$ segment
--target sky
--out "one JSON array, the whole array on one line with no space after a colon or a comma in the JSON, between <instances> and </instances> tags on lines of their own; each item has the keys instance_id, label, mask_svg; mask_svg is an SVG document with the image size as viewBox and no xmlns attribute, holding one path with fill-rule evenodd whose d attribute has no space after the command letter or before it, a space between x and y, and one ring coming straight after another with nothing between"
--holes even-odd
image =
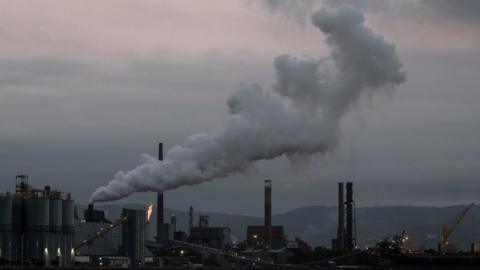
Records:
<instances>
[{"instance_id":1,"label":"sky","mask_svg":"<svg viewBox=\"0 0 480 270\"><path fill-rule=\"evenodd\" d=\"M132 169L138 164L142 153L156 154L158 141L163 141L166 150L184 141L191 134L214 131L222 122L228 112L225 100L244 83L255 83L270 92L276 79L273 58L283 54L317 58L327 55L330 51L322 33L311 24L310 14L321 8L332 9L343 3L351 4L363 13L368 27L394 44L407 73L407 80L392 93L365 98L341 122L341 138L336 151L292 163L285 157L259 162L243 173L195 186L189 186L165 193L167 207L186 210L191 205L200 210L262 216L263 179L273 179L273 212L277 214L308 205L334 205L336 201L336 182L353 181L357 206L408 205L445 205L478 202L480 167L480 105L480 2L451 0L397 1L361 0L356 1L304 0L171 1L123 0L85 1L0 1L0 192L13 190L15 174L28 174L34 186L48 185L72 193L77 202L85 203L96 188L107 183L117 171ZM154 200L154 192L135 194L120 201L146 203Z\"/></svg>"}]
</instances>

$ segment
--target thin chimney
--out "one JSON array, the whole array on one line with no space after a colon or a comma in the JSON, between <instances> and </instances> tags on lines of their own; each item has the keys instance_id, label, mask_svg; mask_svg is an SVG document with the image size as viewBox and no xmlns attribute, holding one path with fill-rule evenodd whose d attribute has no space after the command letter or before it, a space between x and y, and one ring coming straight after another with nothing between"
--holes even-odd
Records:
<instances>
[{"instance_id":1,"label":"thin chimney","mask_svg":"<svg viewBox=\"0 0 480 270\"><path fill-rule=\"evenodd\" d=\"M265 235L265 248L267 249L271 249L272 247L272 205L271 201L272 197L272 181L270 180L265 180L265 214L264 219L265 225L264 223Z\"/></svg>"},{"instance_id":2,"label":"thin chimney","mask_svg":"<svg viewBox=\"0 0 480 270\"><path fill-rule=\"evenodd\" d=\"M354 216L353 215L353 183L347 181L346 186L346 209L347 213L346 230L346 248L349 250L353 250L355 247L354 237L353 230L354 221L353 220Z\"/></svg>"},{"instance_id":3,"label":"thin chimney","mask_svg":"<svg viewBox=\"0 0 480 270\"><path fill-rule=\"evenodd\" d=\"M345 223L344 219L345 215L344 209L345 211L344 196L344 184L342 183L338 183L338 222L337 233L336 246L337 250L343 250L345 242L344 238L345 230Z\"/></svg>"},{"instance_id":4,"label":"thin chimney","mask_svg":"<svg viewBox=\"0 0 480 270\"><path fill-rule=\"evenodd\" d=\"M163 192L158 192L157 195L157 241L160 241L161 230L161 226L164 222L164 199ZM160 142L158 145L158 160L163 161L163 143Z\"/></svg>"},{"instance_id":5,"label":"thin chimney","mask_svg":"<svg viewBox=\"0 0 480 270\"><path fill-rule=\"evenodd\" d=\"M194 210L192 206L190 206L189 209L189 233L190 233L194 225Z\"/></svg>"}]
</instances>

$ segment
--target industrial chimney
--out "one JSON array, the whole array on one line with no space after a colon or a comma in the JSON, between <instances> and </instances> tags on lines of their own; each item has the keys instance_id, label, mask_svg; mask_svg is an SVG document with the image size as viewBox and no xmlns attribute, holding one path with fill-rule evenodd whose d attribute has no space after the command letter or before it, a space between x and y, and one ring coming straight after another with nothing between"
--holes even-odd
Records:
<instances>
[{"instance_id":1,"label":"industrial chimney","mask_svg":"<svg viewBox=\"0 0 480 270\"><path fill-rule=\"evenodd\" d=\"M355 248L354 227L354 215L353 210L354 212L353 190L353 183L347 181L346 186L346 209L347 213L346 228L346 247L348 250L352 250Z\"/></svg>"},{"instance_id":2,"label":"industrial chimney","mask_svg":"<svg viewBox=\"0 0 480 270\"><path fill-rule=\"evenodd\" d=\"M343 250L345 242L344 238L345 230L344 212L345 208L344 199L344 187L343 183L338 183L338 224L337 233L336 246L337 250Z\"/></svg>"},{"instance_id":3,"label":"industrial chimney","mask_svg":"<svg viewBox=\"0 0 480 270\"><path fill-rule=\"evenodd\" d=\"M172 229L172 230L174 234L177 230L176 229L177 220L175 215L171 215L170 222Z\"/></svg>"},{"instance_id":4,"label":"industrial chimney","mask_svg":"<svg viewBox=\"0 0 480 270\"><path fill-rule=\"evenodd\" d=\"M160 234L161 236L161 229L162 225L164 222L164 199L163 192L158 192L157 195L157 241L161 240ZM163 143L160 142L158 145L158 159L163 162Z\"/></svg>"},{"instance_id":5,"label":"industrial chimney","mask_svg":"<svg viewBox=\"0 0 480 270\"><path fill-rule=\"evenodd\" d=\"M190 233L192 229L194 225L193 226L194 222L194 210L192 206L190 206L189 209L189 231Z\"/></svg>"},{"instance_id":6,"label":"industrial chimney","mask_svg":"<svg viewBox=\"0 0 480 270\"><path fill-rule=\"evenodd\" d=\"M271 201L272 197L272 181L270 180L265 180L265 221L264 227L265 231L265 248L267 249L271 249L272 247L272 209L272 205Z\"/></svg>"}]
</instances>

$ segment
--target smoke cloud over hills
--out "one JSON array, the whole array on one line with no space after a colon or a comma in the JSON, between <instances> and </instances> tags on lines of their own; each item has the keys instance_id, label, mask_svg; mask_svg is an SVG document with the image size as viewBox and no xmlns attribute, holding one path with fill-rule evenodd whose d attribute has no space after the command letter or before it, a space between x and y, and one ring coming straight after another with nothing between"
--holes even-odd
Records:
<instances>
[{"instance_id":1,"label":"smoke cloud over hills","mask_svg":"<svg viewBox=\"0 0 480 270\"><path fill-rule=\"evenodd\" d=\"M165 191L188 185L194 185L244 171L253 161L271 159L284 155L324 153L335 150L339 140L339 123L343 115L347 113L352 105L358 102L361 96L392 89L406 81L406 75L396 54L394 45L384 40L382 36L375 34L363 24L364 20L363 15L350 6L344 5L333 10L319 10L312 15L312 23L325 35L327 44L331 47L331 54L321 59L301 59L287 55L280 55L273 60L278 80L273 89L275 94L267 94L259 86L243 84L227 101L229 112L222 127L212 134L203 133L192 135L181 145L175 146L169 150L164 161L160 161L149 155L142 155L141 165L129 171L116 173L108 185L98 188L90 197L91 202L116 200L125 197L134 192L151 191Z\"/></svg>"}]
</instances>

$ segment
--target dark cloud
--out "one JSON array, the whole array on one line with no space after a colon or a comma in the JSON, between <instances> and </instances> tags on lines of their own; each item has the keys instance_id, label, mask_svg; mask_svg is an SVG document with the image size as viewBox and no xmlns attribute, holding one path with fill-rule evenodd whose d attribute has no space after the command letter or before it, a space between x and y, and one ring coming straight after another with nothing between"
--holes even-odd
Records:
<instances>
[{"instance_id":1,"label":"dark cloud","mask_svg":"<svg viewBox=\"0 0 480 270\"><path fill-rule=\"evenodd\" d=\"M438 18L447 18L456 21L463 21L476 24L480 22L480 2L475 0L424 0L419 2L428 9L432 9L432 13L434 13L434 16Z\"/></svg>"},{"instance_id":2,"label":"dark cloud","mask_svg":"<svg viewBox=\"0 0 480 270\"><path fill-rule=\"evenodd\" d=\"M473 0L413 0L409 1L383 0L307 0L303 1L285 0L265 0L261 1L253 1L266 9L270 14L287 19L291 19L303 27L310 14L318 7L336 8L344 4L350 5L366 13L376 16L383 21L388 22L392 20L413 20L419 22L435 22L439 20L446 20L471 24L477 24L480 19L480 5L479 1Z\"/></svg>"},{"instance_id":3,"label":"dark cloud","mask_svg":"<svg viewBox=\"0 0 480 270\"><path fill-rule=\"evenodd\" d=\"M275 16L279 16L280 18L293 20L301 26L305 26L306 19L310 14L319 1L317 0L305 0L301 1L291 0L270 0L254 1L249 0L245 1L250 5L258 5L264 8L271 14Z\"/></svg>"}]
</instances>

